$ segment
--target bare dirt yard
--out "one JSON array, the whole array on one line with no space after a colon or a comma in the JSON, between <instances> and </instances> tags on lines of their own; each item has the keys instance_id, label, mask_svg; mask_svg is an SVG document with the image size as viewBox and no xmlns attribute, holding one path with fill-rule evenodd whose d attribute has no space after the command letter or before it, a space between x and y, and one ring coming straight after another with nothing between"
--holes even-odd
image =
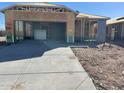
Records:
<instances>
[{"instance_id":1,"label":"bare dirt yard","mask_svg":"<svg viewBox=\"0 0 124 93\"><path fill-rule=\"evenodd\" d=\"M101 90L102 89L108 89L106 90L115 89L124 89L124 48L123 46L119 46L114 44L110 47L110 49L108 44L105 45L103 51L102 48L103 44L99 45L95 48L72 48L73 51L78 58L80 62L84 68L88 73L89 75L92 79L96 88Z\"/></svg>"}]
</instances>

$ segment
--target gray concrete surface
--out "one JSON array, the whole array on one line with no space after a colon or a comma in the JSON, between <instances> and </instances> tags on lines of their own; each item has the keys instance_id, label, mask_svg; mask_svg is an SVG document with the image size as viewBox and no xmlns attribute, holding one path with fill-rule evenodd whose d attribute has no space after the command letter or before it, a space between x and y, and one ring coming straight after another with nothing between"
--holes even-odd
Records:
<instances>
[{"instance_id":1,"label":"gray concrete surface","mask_svg":"<svg viewBox=\"0 0 124 93\"><path fill-rule=\"evenodd\" d=\"M62 89L66 90L87 89L95 89L91 79L90 79L88 75L82 67L80 63L78 61L69 47L59 47L57 43L53 43L50 50L44 51L44 52L42 56L38 56L30 58L31 57L24 59L7 61L5 62L1 62L0 65L0 89L41 89ZM49 44L45 44L49 47L50 42ZM34 44L38 44L40 43L36 43ZM55 45L57 45L56 47L55 49ZM36 48L35 46L34 48ZM43 46L42 48L44 48Z\"/></svg>"},{"instance_id":2,"label":"gray concrete surface","mask_svg":"<svg viewBox=\"0 0 124 93\"><path fill-rule=\"evenodd\" d=\"M14 44L0 48L0 62L4 62L9 61L19 60L31 58L38 57L42 56L43 53L49 49L49 48L40 41L36 40L27 40L25 41L21 41L15 44Z\"/></svg>"}]
</instances>

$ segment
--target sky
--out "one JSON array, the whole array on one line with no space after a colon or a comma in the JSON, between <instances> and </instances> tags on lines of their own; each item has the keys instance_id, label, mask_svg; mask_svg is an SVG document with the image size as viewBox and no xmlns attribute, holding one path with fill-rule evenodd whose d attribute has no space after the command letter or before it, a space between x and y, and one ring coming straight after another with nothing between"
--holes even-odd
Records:
<instances>
[{"instance_id":1,"label":"sky","mask_svg":"<svg viewBox=\"0 0 124 93\"><path fill-rule=\"evenodd\" d=\"M124 16L124 2L116 3L118 2L113 3L115 2L111 3L113 2L108 3L110 2L103 2L105 3L99 2L77 2L79 3L75 2L53 2L55 3L51 2L54 4L61 4L71 8L75 10L77 10L82 13L94 14L97 15L106 16L112 18L118 17L120 16ZM5 19L4 14L0 13L0 29L5 29ZM3 7L4 8L11 5L16 4L16 2L0 2L0 11Z\"/></svg>"}]
</instances>

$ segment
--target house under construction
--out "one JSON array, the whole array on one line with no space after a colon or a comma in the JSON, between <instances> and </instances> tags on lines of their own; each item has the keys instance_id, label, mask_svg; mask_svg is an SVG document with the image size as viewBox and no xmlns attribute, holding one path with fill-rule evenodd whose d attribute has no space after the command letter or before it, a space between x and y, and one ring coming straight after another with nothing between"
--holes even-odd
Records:
<instances>
[{"instance_id":1,"label":"house under construction","mask_svg":"<svg viewBox=\"0 0 124 93\"><path fill-rule=\"evenodd\" d=\"M106 40L116 40L116 41L120 40L124 40L124 17L117 17L119 18L112 19L107 21L107 27L106 36Z\"/></svg>"},{"instance_id":2,"label":"house under construction","mask_svg":"<svg viewBox=\"0 0 124 93\"><path fill-rule=\"evenodd\" d=\"M10 42L15 42L19 40L32 39L45 40L49 39L50 40L60 40L68 42L68 43L81 42L88 40L94 40L99 42L103 42L105 41L106 31L106 20L110 19L109 18L104 16L100 16L88 14L80 13L73 10L63 5L60 5L48 3L18 3L20 4L13 5L5 8L0 11L5 14L5 23L7 34L7 41Z\"/></svg>"}]
</instances>

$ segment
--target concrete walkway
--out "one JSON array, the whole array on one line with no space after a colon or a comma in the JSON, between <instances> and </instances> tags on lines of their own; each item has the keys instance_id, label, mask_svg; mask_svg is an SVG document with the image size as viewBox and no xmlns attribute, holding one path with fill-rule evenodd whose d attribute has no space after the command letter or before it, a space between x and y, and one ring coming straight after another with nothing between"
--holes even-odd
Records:
<instances>
[{"instance_id":1,"label":"concrete walkway","mask_svg":"<svg viewBox=\"0 0 124 93\"><path fill-rule=\"evenodd\" d=\"M59 48L55 48L51 50L47 51L40 57L31 58L22 60L15 61L11 61L0 63L0 89L54 89L67 90L88 89L95 89L94 85L93 85L92 81L87 74L80 64L77 59L74 55L72 51L69 47L63 47Z\"/></svg>"}]
</instances>

